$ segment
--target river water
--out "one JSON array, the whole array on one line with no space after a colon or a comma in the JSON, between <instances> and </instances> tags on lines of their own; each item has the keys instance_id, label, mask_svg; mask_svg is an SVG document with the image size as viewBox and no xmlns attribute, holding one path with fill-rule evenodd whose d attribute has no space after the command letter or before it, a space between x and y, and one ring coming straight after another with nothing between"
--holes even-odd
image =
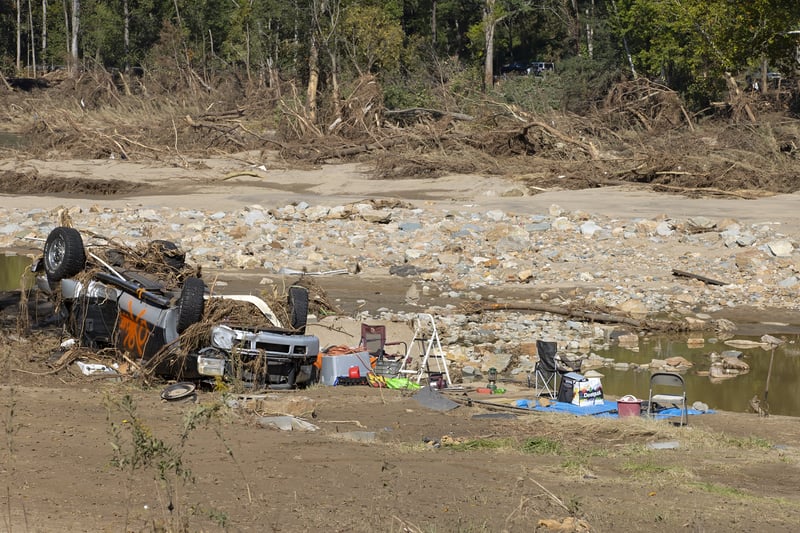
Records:
<instances>
[{"instance_id":1,"label":"river water","mask_svg":"<svg viewBox=\"0 0 800 533\"><path fill-rule=\"evenodd\" d=\"M16 133L0 131L0 147L17 148L23 146L25 142L24 136L20 134Z\"/></svg>"},{"instance_id":2,"label":"river water","mask_svg":"<svg viewBox=\"0 0 800 533\"><path fill-rule=\"evenodd\" d=\"M653 337L641 339L638 352L615 346L599 355L612 358L619 362L646 364L653 360L680 355L695 365L683 375L686 382L689 404L699 401L714 409L736 412L749 412L749 401L756 395L764 402L765 391L770 414L800 416L800 395L797 390L800 379L800 336L795 334L780 336L787 341L774 349L759 347L745 349L727 345L722 341L709 337L701 348L689 345L686 338ZM642 399L648 399L650 369L619 371L609 368L599 368L599 372L603 374L602 383L605 394L619 397L630 394ZM720 353L728 350L737 350L743 353L742 358L750 367L749 373L714 382L707 376L701 376L696 373L710 369L710 353ZM737 340L759 341L760 337L747 337L736 336ZM766 383L772 358L772 367L768 388Z\"/></svg>"},{"instance_id":3,"label":"river water","mask_svg":"<svg viewBox=\"0 0 800 533\"><path fill-rule=\"evenodd\" d=\"M0 291L6 291L19 290L24 279L25 287L31 287L34 281L34 277L30 269L33 261L32 257L24 255L8 254L4 254L0 253Z\"/></svg>"}]
</instances>

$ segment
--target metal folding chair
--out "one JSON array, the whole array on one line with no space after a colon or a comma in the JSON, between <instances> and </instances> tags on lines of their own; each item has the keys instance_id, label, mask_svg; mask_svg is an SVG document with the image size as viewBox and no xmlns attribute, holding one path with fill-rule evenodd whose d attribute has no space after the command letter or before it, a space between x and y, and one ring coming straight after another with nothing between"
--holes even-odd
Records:
<instances>
[{"instance_id":1,"label":"metal folding chair","mask_svg":"<svg viewBox=\"0 0 800 533\"><path fill-rule=\"evenodd\" d=\"M649 397L647 411L648 416L651 417L655 414L655 404L666 407L673 406L681 409L681 425L688 425L688 411L686 385L683 377L678 374L672 373L658 372L653 374L650 379L650 384ZM676 389L680 389L680 394L660 392L663 388Z\"/></svg>"}]
</instances>

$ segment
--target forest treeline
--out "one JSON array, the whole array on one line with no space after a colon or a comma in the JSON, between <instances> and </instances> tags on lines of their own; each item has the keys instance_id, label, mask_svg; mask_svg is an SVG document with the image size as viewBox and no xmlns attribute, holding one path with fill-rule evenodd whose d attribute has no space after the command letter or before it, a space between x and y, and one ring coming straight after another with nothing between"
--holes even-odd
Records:
<instances>
[{"instance_id":1,"label":"forest treeline","mask_svg":"<svg viewBox=\"0 0 800 533\"><path fill-rule=\"evenodd\" d=\"M585 111L604 99L616 82L645 78L679 93L689 110L697 113L736 90L767 92L780 88L798 92L793 75L800 65L800 1L791 0L0 0L0 72L4 78L36 77L56 68L74 74L96 68L133 77L147 75L160 81L163 91L173 92L191 86L209 90L220 80L233 80L243 89L293 87L313 124L319 108L335 108L367 78L378 81L386 107L396 109L423 107L466 110L452 95L491 92L526 110ZM535 68L534 62L547 63L548 69Z\"/></svg>"}]
</instances>

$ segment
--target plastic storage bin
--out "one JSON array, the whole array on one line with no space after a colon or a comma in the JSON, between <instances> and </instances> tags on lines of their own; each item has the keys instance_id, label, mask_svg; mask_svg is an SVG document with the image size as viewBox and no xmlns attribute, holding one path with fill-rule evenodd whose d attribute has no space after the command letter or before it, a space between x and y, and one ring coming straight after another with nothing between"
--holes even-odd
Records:
<instances>
[{"instance_id":1,"label":"plastic storage bin","mask_svg":"<svg viewBox=\"0 0 800 533\"><path fill-rule=\"evenodd\" d=\"M349 377L350 373L350 368L356 366L359 368L360 376L365 377L368 373L372 372L370 356L369 352L358 352L353 354L331 355L322 355L320 374L320 383L330 386L335 385L337 377Z\"/></svg>"}]
</instances>

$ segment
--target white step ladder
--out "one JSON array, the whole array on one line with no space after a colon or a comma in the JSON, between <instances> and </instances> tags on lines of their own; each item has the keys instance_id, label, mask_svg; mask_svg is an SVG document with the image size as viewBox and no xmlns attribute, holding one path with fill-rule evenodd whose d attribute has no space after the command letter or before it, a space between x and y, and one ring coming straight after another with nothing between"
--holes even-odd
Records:
<instances>
[{"instance_id":1,"label":"white step ladder","mask_svg":"<svg viewBox=\"0 0 800 533\"><path fill-rule=\"evenodd\" d=\"M452 383L445 354L442 348L438 332L435 324L434 317L430 314L420 313L414 321L414 332L413 337L407 348L407 353L399 370L400 374L410 375L412 380L416 374L416 383L419 384L423 377L427 377L429 384L431 374L439 374L444 378L446 387L452 387ZM421 359L418 371L407 367L411 359L411 355L415 345L419 346Z\"/></svg>"}]
</instances>

